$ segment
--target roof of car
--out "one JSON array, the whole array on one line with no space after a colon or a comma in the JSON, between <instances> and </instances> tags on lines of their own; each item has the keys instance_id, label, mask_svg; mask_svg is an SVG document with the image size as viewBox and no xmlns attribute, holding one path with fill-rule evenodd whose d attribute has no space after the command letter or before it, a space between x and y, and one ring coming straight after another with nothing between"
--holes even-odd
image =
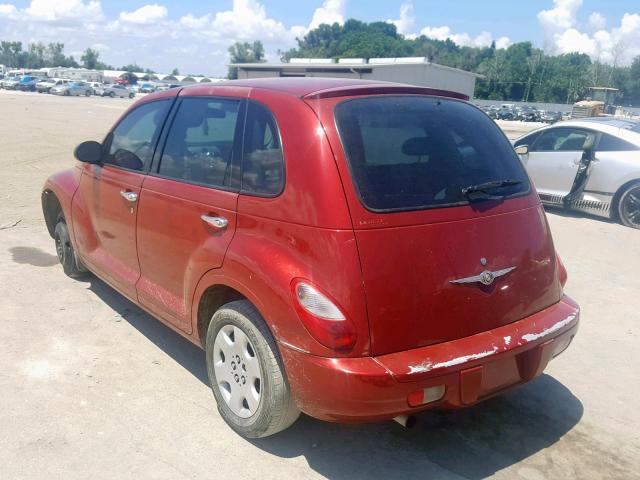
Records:
<instances>
[{"instance_id":1,"label":"roof of car","mask_svg":"<svg viewBox=\"0 0 640 480\"><path fill-rule=\"evenodd\" d=\"M345 94L350 91L382 91L386 92L399 91L404 91L408 93L417 93L447 96L464 99L469 99L466 95L460 93L396 83L354 79L303 77L274 77L268 78L233 80L216 83L215 87L244 87L271 90L302 97L313 97L318 98ZM186 86L184 90L201 87L202 84Z\"/></svg>"}]
</instances>

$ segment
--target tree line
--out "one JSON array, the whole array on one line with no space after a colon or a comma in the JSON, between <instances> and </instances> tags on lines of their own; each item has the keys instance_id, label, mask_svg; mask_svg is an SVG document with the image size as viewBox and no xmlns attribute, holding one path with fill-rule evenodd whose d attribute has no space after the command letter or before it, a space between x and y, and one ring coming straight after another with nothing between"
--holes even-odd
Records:
<instances>
[{"instance_id":1,"label":"tree line","mask_svg":"<svg viewBox=\"0 0 640 480\"><path fill-rule=\"evenodd\" d=\"M589 86L617 87L620 91L619 104L640 106L640 57L636 58L630 66L611 65L592 60L588 55L577 53L558 55L548 55L542 50L534 47L531 42L518 42L505 49L497 49L494 43L487 47L467 47L459 45L450 40L437 40L423 36L407 38L397 32L395 25L384 22L365 23L351 18L343 24L324 24L310 31L302 38L297 39L297 47L279 53L284 62L296 57L319 58L345 58L400 57L409 56L426 57L432 62L481 74L476 83L475 97L481 99L560 103L571 103L586 98ZM264 53L260 41L252 44L235 44L230 50L232 64L262 61Z\"/></svg>"},{"instance_id":2,"label":"tree line","mask_svg":"<svg viewBox=\"0 0 640 480\"><path fill-rule=\"evenodd\" d=\"M64 52L64 44L58 42L45 44L41 42L29 43L25 49L20 41L0 41L0 64L14 68L29 69L36 69L52 67L60 67L83 68L99 70L120 70L128 72L143 72L149 74L157 73L152 70L133 63L117 69L101 60L99 51L91 48L86 48L78 61L71 55L67 56ZM174 68L171 75L179 75L178 69Z\"/></svg>"}]
</instances>

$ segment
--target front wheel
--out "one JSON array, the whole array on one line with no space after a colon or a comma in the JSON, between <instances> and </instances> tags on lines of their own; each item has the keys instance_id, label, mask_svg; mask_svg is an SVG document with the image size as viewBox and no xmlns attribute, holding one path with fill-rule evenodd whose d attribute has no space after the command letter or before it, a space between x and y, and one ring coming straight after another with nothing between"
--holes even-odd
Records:
<instances>
[{"instance_id":1,"label":"front wheel","mask_svg":"<svg viewBox=\"0 0 640 480\"><path fill-rule=\"evenodd\" d=\"M91 91L87 90L85 93L86 98L87 97L91 96Z\"/></svg>"},{"instance_id":2,"label":"front wheel","mask_svg":"<svg viewBox=\"0 0 640 480\"><path fill-rule=\"evenodd\" d=\"M69 90L65 90L64 92L64 96L70 96L70 92Z\"/></svg>"},{"instance_id":3,"label":"front wheel","mask_svg":"<svg viewBox=\"0 0 640 480\"><path fill-rule=\"evenodd\" d=\"M63 218L60 218L55 228L54 235L54 239L58 258L63 268L65 274L73 278L81 277L88 272L87 271L83 264L77 257L71 242L67 226Z\"/></svg>"},{"instance_id":4,"label":"front wheel","mask_svg":"<svg viewBox=\"0 0 640 480\"><path fill-rule=\"evenodd\" d=\"M618 202L618 215L620 220L623 225L633 228L640 229L640 182L633 183L622 193Z\"/></svg>"},{"instance_id":5,"label":"front wheel","mask_svg":"<svg viewBox=\"0 0 640 480\"><path fill-rule=\"evenodd\" d=\"M208 329L206 339L206 356L208 375L220 414L229 426L238 433L247 438L261 438L275 434L291 426L296 420L300 413L291 395L284 367L275 340L258 312L249 301L243 300L226 304L214 314Z\"/></svg>"}]
</instances>

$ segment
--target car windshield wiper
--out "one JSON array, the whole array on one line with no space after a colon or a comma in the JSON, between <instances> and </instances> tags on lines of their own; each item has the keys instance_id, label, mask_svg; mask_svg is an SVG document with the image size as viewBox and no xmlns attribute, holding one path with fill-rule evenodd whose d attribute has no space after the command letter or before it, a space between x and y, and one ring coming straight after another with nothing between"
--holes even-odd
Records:
<instances>
[{"instance_id":1,"label":"car windshield wiper","mask_svg":"<svg viewBox=\"0 0 640 480\"><path fill-rule=\"evenodd\" d=\"M461 193L464 195L468 195L474 193L482 193L489 194L489 190L502 187L511 186L517 185L522 183L522 181L514 179L506 179L502 180L499 180L482 183L468 186L461 189Z\"/></svg>"}]
</instances>

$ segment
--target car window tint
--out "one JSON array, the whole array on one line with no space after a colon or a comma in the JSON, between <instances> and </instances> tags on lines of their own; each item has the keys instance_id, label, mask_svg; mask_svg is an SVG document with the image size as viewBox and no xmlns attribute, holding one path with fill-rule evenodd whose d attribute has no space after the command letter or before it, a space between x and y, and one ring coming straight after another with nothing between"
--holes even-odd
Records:
<instances>
[{"instance_id":1,"label":"car window tint","mask_svg":"<svg viewBox=\"0 0 640 480\"><path fill-rule=\"evenodd\" d=\"M248 107L244 140L242 164L242 192L270 196L279 194L283 190L284 180L284 165L282 148L278 129L273 116L265 106L255 102L250 102Z\"/></svg>"},{"instance_id":2,"label":"car window tint","mask_svg":"<svg viewBox=\"0 0 640 480\"><path fill-rule=\"evenodd\" d=\"M634 145L626 141L608 134L602 134L602 135L598 144L597 150L603 152L626 151L635 151L640 150L640 147Z\"/></svg>"},{"instance_id":3,"label":"car window tint","mask_svg":"<svg viewBox=\"0 0 640 480\"><path fill-rule=\"evenodd\" d=\"M543 132L530 150L538 152L547 151L578 151L582 150L585 141L590 133L584 130L567 128L552 128Z\"/></svg>"},{"instance_id":4,"label":"car window tint","mask_svg":"<svg viewBox=\"0 0 640 480\"><path fill-rule=\"evenodd\" d=\"M225 186L229 184L234 148L234 142L240 104L240 100L204 98L185 98L181 103L168 135L160 164L158 174L172 178L213 186Z\"/></svg>"},{"instance_id":5,"label":"car window tint","mask_svg":"<svg viewBox=\"0 0 640 480\"><path fill-rule=\"evenodd\" d=\"M102 162L133 170L143 170L148 166L152 158L155 144L170 103L169 99L145 104L133 110L118 124L112 134L108 151Z\"/></svg>"},{"instance_id":6,"label":"car window tint","mask_svg":"<svg viewBox=\"0 0 640 480\"><path fill-rule=\"evenodd\" d=\"M514 179L521 183L500 188L498 193L507 197L527 192L529 188L526 174L512 146L492 121L480 111L464 102L428 97L402 96L379 96L344 101L335 108L336 120L354 184L364 206L375 211L386 211L431 208L469 203L469 198L462 193L464 187L491 181Z\"/></svg>"}]
</instances>

